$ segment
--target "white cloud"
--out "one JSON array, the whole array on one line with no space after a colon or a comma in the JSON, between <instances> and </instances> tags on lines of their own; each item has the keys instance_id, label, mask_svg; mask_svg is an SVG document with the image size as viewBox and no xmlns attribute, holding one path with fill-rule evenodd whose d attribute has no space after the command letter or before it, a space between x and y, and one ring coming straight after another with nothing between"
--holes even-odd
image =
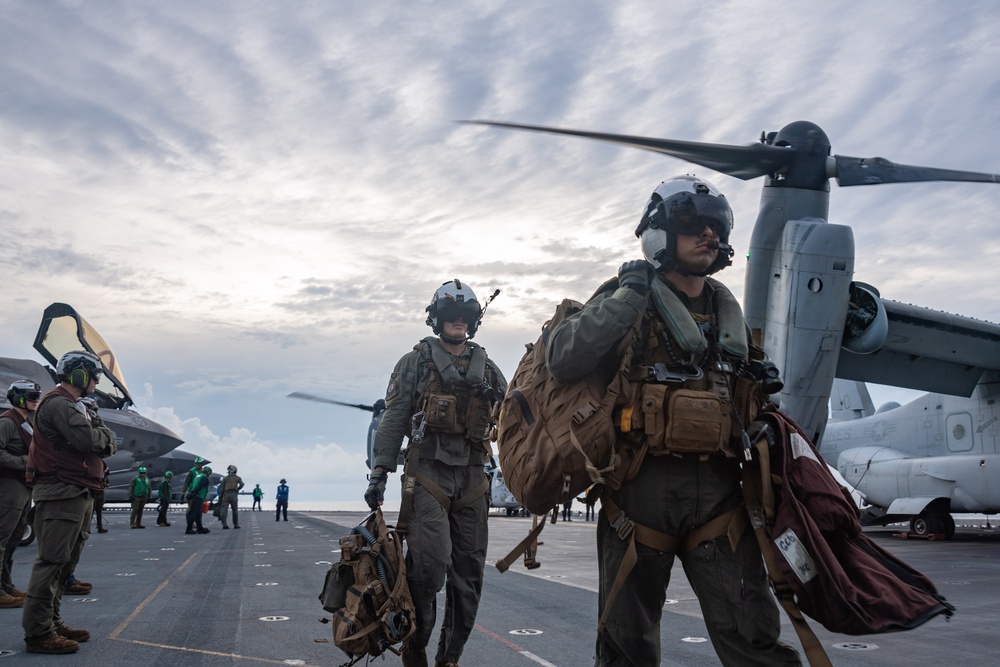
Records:
<instances>
[{"instance_id":1,"label":"white cloud","mask_svg":"<svg viewBox=\"0 0 1000 667\"><path fill-rule=\"evenodd\" d=\"M72 303L111 341L134 387L156 387L144 410L173 410L198 445L235 453L238 442L262 459L293 451L318 469L360 454L368 421L360 414L286 400L295 389L368 404L380 396L394 362L428 331L422 309L438 283L459 276L482 294L503 289L478 337L508 374L559 298L582 298L639 250L632 234L642 204L659 180L693 167L660 155L567 138L457 125L455 119L487 118L739 145L800 118L821 124L838 154L885 157L903 163L995 172L1000 108L1000 14L991 3L964 3L961 11L929 0L856 4L709 2L597 2L518 4L481 0L454 7L420 1L401 6L355 3L190 2L5 3L0 40L0 219L9 237L0 260L8 302L0 316L5 355L26 357L41 310L54 300ZM1000 321L991 293L997 244L995 186L928 184L842 189L833 184L830 219L855 229L858 279L878 285L885 297ZM736 212L736 263L720 277L741 292L746 252L761 186L707 173L728 195Z\"/></svg>"}]
</instances>

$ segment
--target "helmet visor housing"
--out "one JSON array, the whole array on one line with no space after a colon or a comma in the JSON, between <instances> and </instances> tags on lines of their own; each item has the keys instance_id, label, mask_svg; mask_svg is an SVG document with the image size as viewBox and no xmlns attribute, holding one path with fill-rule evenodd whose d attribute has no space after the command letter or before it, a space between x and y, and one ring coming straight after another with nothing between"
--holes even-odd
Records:
<instances>
[{"instance_id":1,"label":"helmet visor housing","mask_svg":"<svg viewBox=\"0 0 1000 667\"><path fill-rule=\"evenodd\" d=\"M721 240L727 241L732 229L732 212L724 198L707 194L700 194L683 192L672 196L662 202L662 208L665 213L665 220L657 221L657 225L670 232L680 235L696 236L701 235L706 227L710 227Z\"/></svg>"}]
</instances>

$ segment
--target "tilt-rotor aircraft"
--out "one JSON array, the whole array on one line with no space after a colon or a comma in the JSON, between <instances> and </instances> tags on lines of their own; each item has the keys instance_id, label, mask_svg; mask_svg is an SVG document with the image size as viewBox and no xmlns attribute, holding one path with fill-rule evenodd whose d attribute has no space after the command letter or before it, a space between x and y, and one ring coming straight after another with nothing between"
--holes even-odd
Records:
<instances>
[{"instance_id":1,"label":"tilt-rotor aircraft","mask_svg":"<svg viewBox=\"0 0 1000 667\"><path fill-rule=\"evenodd\" d=\"M743 303L745 316L753 334L782 372L784 386L779 395L781 409L793 417L849 482L855 482L885 520L914 516L911 528L918 532L954 532L950 512L994 513L1000 510L1000 456L996 402L1000 389L1000 325L883 299L876 288L854 280L855 241L850 227L828 222L831 177L841 186L936 181L1000 183L999 175L903 165L880 158L862 158L832 155L829 138L819 126L807 121L792 122L777 132L762 133L759 142L745 146L713 144L478 120L465 123L594 139L673 156L743 180L764 177L759 213L750 240ZM834 378L914 389L932 393L902 408L832 427L824 439Z\"/></svg>"},{"instance_id":2,"label":"tilt-rotor aircraft","mask_svg":"<svg viewBox=\"0 0 1000 667\"><path fill-rule=\"evenodd\" d=\"M0 357L0 382L4 389L0 394L0 411L8 408L4 390L12 382L26 378L39 384L43 394L56 385L54 369L61 355L73 350L87 350L100 358L104 369L94 396L102 419L115 434L118 452L105 460L109 470L110 487L106 490L106 502L128 502L128 485L140 466L146 467L148 476L156 489L167 469L182 477L193 466L195 455L176 449L184 442L171 430L143 416L132 408L133 403L118 360L110 347L96 330L68 304L54 303L45 309L33 346L52 365L48 367L32 360ZM212 489L216 481L213 473Z\"/></svg>"}]
</instances>

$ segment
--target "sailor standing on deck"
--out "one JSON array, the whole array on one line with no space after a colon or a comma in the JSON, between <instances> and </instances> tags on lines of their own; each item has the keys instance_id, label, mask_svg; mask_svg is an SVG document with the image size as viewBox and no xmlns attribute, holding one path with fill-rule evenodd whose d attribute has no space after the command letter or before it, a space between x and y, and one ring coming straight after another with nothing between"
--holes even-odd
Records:
<instances>
[{"instance_id":1,"label":"sailor standing on deck","mask_svg":"<svg viewBox=\"0 0 1000 667\"><path fill-rule=\"evenodd\" d=\"M89 527L93 506L93 493L101 490L102 458L116 453L114 434L103 422L95 409L83 405L78 400L95 390L102 367L100 359L89 352L75 351L64 354L55 368L60 383L42 398L35 415L35 426L26 467L26 479L32 484L35 507L34 530L37 536L38 551L27 593L22 620L27 652L55 654L70 653L79 650L78 642L89 641L90 633L85 630L75 630L62 623L60 612L62 593L61 583L71 570L89 534Z\"/></svg>"}]
</instances>

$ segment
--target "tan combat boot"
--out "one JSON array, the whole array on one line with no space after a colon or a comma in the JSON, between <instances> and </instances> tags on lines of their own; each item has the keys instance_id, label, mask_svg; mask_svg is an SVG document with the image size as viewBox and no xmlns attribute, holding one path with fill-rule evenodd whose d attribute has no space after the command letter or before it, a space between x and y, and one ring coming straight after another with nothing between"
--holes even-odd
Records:
<instances>
[{"instance_id":1,"label":"tan combat boot","mask_svg":"<svg viewBox=\"0 0 1000 667\"><path fill-rule=\"evenodd\" d=\"M26 652L48 654L64 654L76 652L79 648L79 643L73 640L62 637L56 633L53 633L43 638L25 639Z\"/></svg>"},{"instance_id":2,"label":"tan combat boot","mask_svg":"<svg viewBox=\"0 0 1000 667\"><path fill-rule=\"evenodd\" d=\"M0 609L21 608L24 604L24 597L17 597L7 593L3 593L0 597Z\"/></svg>"},{"instance_id":3,"label":"tan combat boot","mask_svg":"<svg viewBox=\"0 0 1000 667\"><path fill-rule=\"evenodd\" d=\"M56 627L56 633L61 637L72 640L76 642L81 643L88 641L91 636L88 630L82 629L74 629L64 625L60 625Z\"/></svg>"}]
</instances>

